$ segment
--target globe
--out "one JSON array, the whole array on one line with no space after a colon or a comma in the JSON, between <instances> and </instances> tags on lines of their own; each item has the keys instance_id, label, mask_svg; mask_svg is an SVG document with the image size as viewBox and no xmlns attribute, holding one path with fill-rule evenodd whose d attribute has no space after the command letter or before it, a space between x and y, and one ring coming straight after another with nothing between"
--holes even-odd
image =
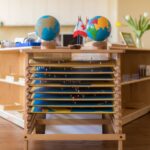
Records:
<instances>
[{"instance_id":1,"label":"globe","mask_svg":"<svg viewBox=\"0 0 150 150\"><path fill-rule=\"evenodd\" d=\"M45 41L49 41L54 40L59 33L60 29L60 25L58 21L55 17L47 15L48 16L43 16L39 18L36 24L35 29L36 35L40 37L41 39Z\"/></svg>"},{"instance_id":2,"label":"globe","mask_svg":"<svg viewBox=\"0 0 150 150\"><path fill-rule=\"evenodd\" d=\"M93 18L88 21L86 32L87 32L87 36L91 39L95 41L102 41L106 40L109 36L111 32L111 25L108 19L102 16L97 16Z\"/></svg>"}]
</instances>

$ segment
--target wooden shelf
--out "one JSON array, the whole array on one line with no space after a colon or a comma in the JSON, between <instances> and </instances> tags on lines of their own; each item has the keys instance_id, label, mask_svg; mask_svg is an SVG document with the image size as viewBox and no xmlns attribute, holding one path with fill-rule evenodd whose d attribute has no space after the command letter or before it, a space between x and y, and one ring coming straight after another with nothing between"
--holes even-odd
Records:
<instances>
[{"instance_id":1,"label":"wooden shelf","mask_svg":"<svg viewBox=\"0 0 150 150\"><path fill-rule=\"evenodd\" d=\"M19 53L17 52L23 52L23 51L28 49L28 50L33 48L31 47L12 47L10 48L0 48L0 53L17 53L15 52Z\"/></svg>"},{"instance_id":2,"label":"wooden shelf","mask_svg":"<svg viewBox=\"0 0 150 150\"><path fill-rule=\"evenodd\" d=\"M56 74L64 74L64 73L68 75L69 73L69 75L72 74L83 74L81 75L86 74L84 75L88 74L92 75L97 74L103 75L110 74L110 75L114 74L113 70L112 72L100 72L94 71L96 72L92 71L94 72L64 72L66 71L62 72L36 72L35 70L31 70L30 73L34 74L32 73L41 74L53 74L51 75Z\"/></svg>"},{"instance_id":3,"label":"wooden shelf","mask_svg":"<svg viewBox=\"0 0 150 150\"><path fill-rule=\"evenodd\" d=\"M29 112L27 113L34 114L101 114L99 115L104 114L114 114L114 112L105 112L101 111L97 112L99 111L95 112L68 112L61 111L57 112L36 112L38 113L33 112Z\"/></svg>"},{"instance_id":4,"label":"wooden shelf","mask_svg":"<svg viewBox=\"0 0 150 150\"><path fill-rule=\"evenodd\" d=\"M112 87L116 86L112 83L97 83L99 82L95 83L82 85L77 84L67 85L63 84L65 85L61 84L37 84L29 83L28 85L32 87Z\"/></svg>"},{"instance_id":5,"label":"wooden shelf","mask_svg":"<svg viewBox=\"0 0 150 150\"><path fill-rule=\"evenodd\" d=\"M122 82L121 86L122 85L127 85L141 82L150 80L150 77L145 77L143 78L134 80Z\"/></svg>"},{"instance_id":6,"label":"wooden shelf","mask_svg":"<svg viewBox=\"0 0 150 150\"><path fill-rule=\"evenodd\" d=\"M1 117L13 123L22 128L24 128L24 123L23 114L24 113L20 112L13 110L15 111L8 111L0 110L0 117Z\"/></svg>"},{"instance_id":7,"label":"wooden shelf","mask_svg":"<svg viewBox=\"0 0 150 150\"><path fill-rule=\"evenodd\" d=\"M114 78L30 78L31 80L35 80L48 81L57 81L55 80L60 81L114 81Z\"/></svg>"},{"instance_id":8,"label":"wooden shelf","mask_svg":"<svg viewBox=\"0 0 150 150\"><path fill-rule=\"evenodd\" d=\"M62 108L80 108L78 107L83 108L111 108L115 106L113 105L91 105L93 106L86 105L88 106L84 105L86 106L82 105L34 105L30 104L27 106L32 107L38 107L51 108L59 108L57 107Z\"/></svg>"},{"instance_id":9,"label":"wooden shelf","mask_svg":"<svg viewBox=\"0 0 150 150\"><path fill-rule=\"evenodd\" d=\"M47 63L44 64L40 63L30 63L29 66L34 67L38 66L39 67L53 67L57 68L66 67L115 67L115 63L98 63L100 64L96 63L87 63L83 61L84 62L79 62L77 63L73 62L69 63L71 62L67 63L60 63L62 64L54 63L49 64Z\"/></svg>"},{"instance_id":10,"label":"wooden shelf","mask_svg":"<svg viewBox=\"0 0 150 150\"><path fill-rule=\"evenodd\" d=\"M7 103L4 104L0 103L0 110L21 110L22 108L23 107L19 104L14 104L16 103L10 104L5 104Z\"/></svg>"},{"instance_id":11,"label":"wooden shelf","mask_svg":"<svg viewBox=\"0 0 150 150\"><path fill-rule=\"evenodd\" d=\"M125 108L123 110L123 125L124 125L142 116L148 113L149 111L150 113L150 105L146 105L140 108L133 108L135 109L131 108L133 109Z\"/></svg>"},{"instance_id":12,"label":"wooden shelf","mask_svg":"<svg viewBox=\"0 0 150 150\"><path fill-rule=\"evenodd\" d=\"M32 107L37 107L52 108L113 108L114 106L114 104L108 103L110 104L98 103L97 101L97 104L88 104L90 105L83 104L77 103L79 104L74 104L71 102L72 103L67 105L63 104L59 103L60 104L56 103L58 104L47 104L49 103L43 104L34 104L34 102L29 102L27 106Z\"/></svg>"},{"instance_id":13,"label":"wooden shelf","mask_svg":"<svg viewBox=\"0 0 150 150\"><path fill-rule=\"evenodd\" d=\"M32 92L32 91L29 93L34 93L47 94L83 94L87 95L92 94L115 94L115 92L102 92L96 91L98 92L56 92L58 91L54 92Z\"/></svg>"},{"instance_id":14,"label":"wooden shelf","mask_svg":"<svg viewBox=\"0 0 150 150\"><path fill-rule=\"evenodd\" d=\"M150 52L150 49L148 48L141 48L127 47L110 47L111 50L125 50L125 52Z\"/></svg>"},{"instance_id":15,"label":"wooden shelf","mask_svg":"<svg viewBox=\"0 0 150 150\"><path fill-rule=\"evenodd\" d=\"M10 84L21 86L23 86L24 88L25 84L26 83L21 83L17 81L7 81L6 79L2 79L1 77L0 82L1 82L5 83Z\"/></svg>"},{"instance_id":16,"label":"wooden shelf","mask_svg":"<svg viewBox=\"0 0 150 150\"><path fill-rule=\"evenodd\" d=\"M92 99L82 98L78 98L74 100L81 101L92 101L90 100L97 101L114 101L114 98L96 98L98 99L92 98L94 99L90 98ZM59 101L73 101L73 99L72 98L68 99L70 98L64 99L66 98L62 99L64 98L42 98L44 101L54 101L52 100ZM41 100L41 98L33 98L31 96L30 100Z\"/></svg>"}]
</instances>

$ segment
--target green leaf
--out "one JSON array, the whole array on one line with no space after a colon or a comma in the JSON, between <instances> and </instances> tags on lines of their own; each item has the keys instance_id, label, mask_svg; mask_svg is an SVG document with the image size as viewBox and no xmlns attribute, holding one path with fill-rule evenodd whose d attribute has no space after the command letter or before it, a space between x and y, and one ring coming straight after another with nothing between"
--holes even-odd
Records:
<instances>
[{"instance_id":1,"label":"green leaf","mask_svg":"<svg viewBox=\"0 0 150 150\"><path fill-rule=\"evenodd\" d=\"M133 22L135 29L139 30L138 29L138 24L136 20L137 19L133 19L131 16L131 21Z\"/></svg>"},{"instance_id":2,"label":"green leaf","mask_svg":"<svg viewBox=\"0 0 150 150\"><path fill-rule=\"evenodd\" d=\"M130 28L135 29L133 25L128 22L127 23L127 24Z\"/></svg>"},{"instance_id":3,"label":"green leaf","mask_svg":"<svg viewBox=\"0 0 150 150\"><path fill-rule=\"evenodd\" d=\"M140 26L140 30L142 30L143 26L143 23L144 25L147 19L143 16L142 15L139 22Z\"/></svg>"},{"instance_id":4,"label":"green leaf","mask_svg":"<svg viewBox=\"0 0 150 150\"><path fill-rule=\"evenodd\" d=\"M146 30L146 31L150 30L150 24L149 24Z\"/></svg>"},{"instance_id":5,"label":"green leaf","mask_svg":"<svg viewBox=\"0 0 150 150\"><path fill-rule=\"evenodd\" d=\"M148 19L143 16L143 20L141 24L141 28L142 26L141 30L143 27L147 20Z\"/></svg>"},{"instance_id":6,"label":"green leaf","mask_svg":"<svg viewBox=\"0 0 150 150\"><path fill-rule=\"evenodd\" d=\"M139 25L139 21L138 23L137 19L135 19L135 23L138 30L140 30Z\"/></svg>"},{"instance_id":7,"label":"green leaf","mask_svg":"<svg viewBox=\"0 0 150 150\"><path fill-rule=\"evenodd\" d=\"M142 22L143 18L144 17L140 16L139 23L139 28L140 30L142 26Z\"/></svg>"},{"instance_id":8,"label":"green leaf","mask_svg":"<svg viewBox=\"0 0 150 150\"><path fill-rule=\"evenodd\" d=\"M125 19L125 20L128 24L129 25L134 26L134 21L133 23L130 16L130 19L128 20Z\"/></svg>"},{"instance_id":9,"label":"green leaf","mask_svg":"<svg viewBox=\"0 0 150 150\"><path fill-rule=\"evenodd\" d=\"M143 25L142 30L144 33L147 29L149 25L150 19L147 19L145 23Z\"/></svg>"},{"instance_id":10,"label":"green leaf","mask_svg":"<svg viewBox=\"0 0 150 150\"><path fill-rule=\"evenodd\" d=\"M146 31L150 30L150 19L147 17L145 17L141 15L138 21L136 18L129 17L131 18L128 20L125 19L126 22L129 27L130 29L131 27L131 29L136 35L136 37L137 35L140 39L145 32Z\"/></svg>"}]
</instances>

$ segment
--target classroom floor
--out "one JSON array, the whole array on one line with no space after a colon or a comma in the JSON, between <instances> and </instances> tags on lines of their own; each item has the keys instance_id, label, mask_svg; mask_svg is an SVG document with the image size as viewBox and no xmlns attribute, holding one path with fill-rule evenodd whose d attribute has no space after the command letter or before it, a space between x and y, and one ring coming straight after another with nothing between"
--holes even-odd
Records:
<instances>
[{"instance_id":1,"label":"classroom floor","mask_svg":"<svg viewBox=\"0 0 150 150\"><path fill-rule=\"evenodd\" d=\"M143 117L129 124L124 127L124 131L127 135L127 139L124 143L124 150L150 150L150 113ZM32 144L30 144L30 149L28 150L117 150L116 147L116 143L112 142L32 142ZM23 150L23 130L20 128L0 118L0 150Z\"/></svg>"}]
</instances>

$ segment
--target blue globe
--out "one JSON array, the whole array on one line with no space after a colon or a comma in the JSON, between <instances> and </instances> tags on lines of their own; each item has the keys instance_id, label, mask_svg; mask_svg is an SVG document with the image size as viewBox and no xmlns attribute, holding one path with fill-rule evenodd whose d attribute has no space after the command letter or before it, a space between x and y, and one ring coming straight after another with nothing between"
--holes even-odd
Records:
<instances>
[{"instance_id":1,"label":"blue globe","mask_svg":"<svg viewBox=\"0 0 150 150\"><path fill-rule=\"evenodd\" d=\"M97 16L93 18L88 21L87 27L86 31L89 38L95 41L103 41L108 38L111 32L111 25L108 19L102 16Z\"/></svg>"},{"instance_id":2,"label":"blue globe","mask_svg":"<svg viewBox=\"0 0 150 150\"><path fill-rule=\"evenodd\" d=\"M59 33L60 31L60 25L58 21L55 17L47 15L45 16L43 16L39 18L36 24L35 29L36 35L40 37L42 40L49 41L54 40Z\"/></svg>"}]
</instances>

